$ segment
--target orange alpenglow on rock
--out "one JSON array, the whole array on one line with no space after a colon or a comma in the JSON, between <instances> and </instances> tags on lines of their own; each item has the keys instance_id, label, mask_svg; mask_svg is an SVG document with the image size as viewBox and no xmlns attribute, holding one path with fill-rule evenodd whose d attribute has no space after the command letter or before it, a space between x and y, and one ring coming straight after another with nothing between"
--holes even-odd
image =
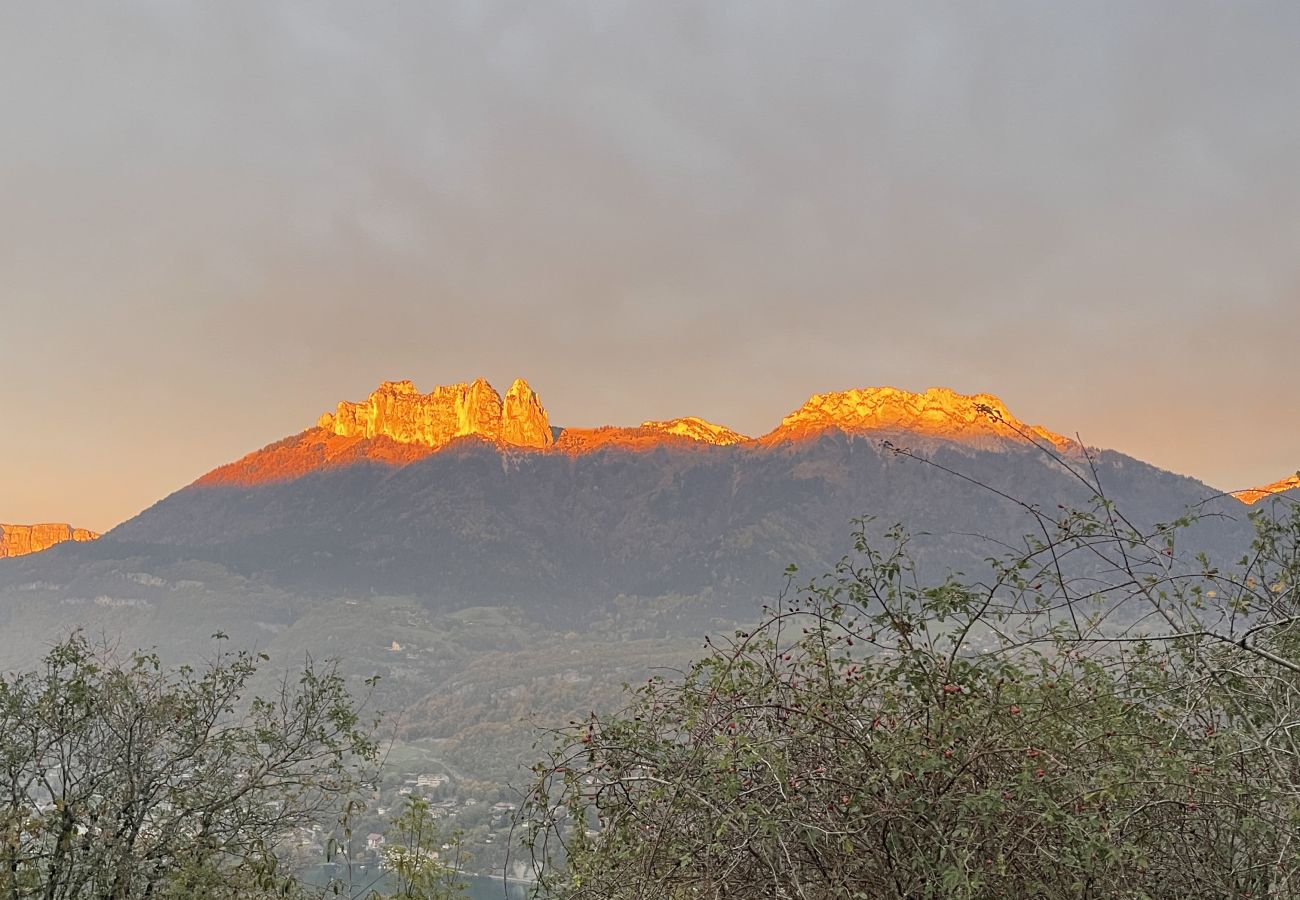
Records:
<instances>
[{"instance_id":1,"label":"orange alpenglow on rock","mask_svg":"<svg viewBox=\"0 0 1300 900\"><path fill-rule=\"evenodd\" d=\"M801 407L784 418L780 426L764 438L765 442L802 438L833 427L851 432L900 432L955 441L979 447L992 447L1011 441L1045 440L1059 450L1074 447L1076 442L1037 426L1027 425L1016 419L998 398L988 394L963 395L942 387L931 388L922 393L914 393L891 387L877 387L814 395Z\"/></svg>"},{"instance_id":2,"label":"orange alpenglow on rock","mask_svg":"<svg viewBox=\"0 0 1300 900\"><path fill-rule=\"evenodd\" d=\"M315 426L218 468L197 480L200 485L236 484L246 485L289 480L319 470L363 463L403 466L424 458L462 438L478 438L500 447L580 455L604 451L649 452L663 448L709 451L713 448L747 447L759 448L812 438L831 428L851 433L900 434L911 440L941 439L984 449L998 449L1031 441L1046 442L1064 451L1076 443L1042 428L1020 423L998 398L985 394L967 396L939 387L918 394L883 386L816 395L784 419L780 426L759 441L693 415L638 425L553 429L541 399L522 378L513 382L503 399L485 379L470 382L441 386L423 395L410 380L383 382L364 402L340 402L334 412L322 415Z\"/></svg>"},{"instance_id":3,"label":"orange alpenglow on rock","mask_svg":"<svg viewBox=\"0 0 1300 900\"><path fill-rule=\"evenodd\" d=\"M710 447L728 447L740 444L752 443L753 439L724 426L693 416L661 421L646 421L637 427L604 426L596 428L566 428L562 430L554 447L556 451L572 455L580 455L606 450L618 450L630 452L647 452L666 447L681 449L702 449Z\"/></svg>"},{"instance_id":4,"label":"orange alpenglow on rock","mask_svg":"<svg viewBox=\"0 0 1300 900\"><path fill-rule=\"evenodd\" d=\"M1247 504L1253 504L1270 496L1295 489L1300 489L1300 471L1295 474L1265 486L1238 491L1231 493L1235 498Z\"/></svg>"},{"instance_id":5,"label":"orange alpenglow on rock","mask_svg":"<svg viewBox=\"0 0 1300 900\"><path fill-rule=\"evenodd\" d=\"M0 524L0 558L21 556L42 551L57 544L69 541L80 542L94 541L100 537L98 533L82 528L76 528L64 523L45 523L28 525Z\"/></svg>"},{"instance_id":6,"label":"orange alpenglow on rock","mask_svg":"<svg viewBox=\"0 0 1300 900\"><path fill-rule=\"evenodd\" d=\"M688 416L665 421L646 421L641 424L641 428L688 438L695 441L720 446L726 446L753 440L729 428L692 416Z\"/></svg>"},{"instance_id":7,"label":"orange alpenglow on rock","mask_svg":"<svg viewBox=\"0 0 1300 900\"><path fill-rule=\"evenodd\" d=\"M501 428L500 439L505 443L517 446L532 447L548 447L553 443L554 437L546 411L542 405L539 397L523 379L516 379L506 393L501 418Z\"/></svg>"},{"instance_id":8,"label":"orange alpenglow on rock","mask_svg":"<svg viewBox=\"0 0 1300 900\"><path fill-rule=\"evenodd\" d=\"M522 379L515 380L504 401L486 380L479 379L473 382L438 387L427 394L420 394L411 381L384 382L366 400L359 403L340 402L335 413L326 413L318 421L318 427L344 437L376 438L385 437L402 444L417 444L432 448L444 447L456 438L473 435L492 441L522 447L545 448L554 442L546 412L538 397Z\"/></svg>"}]
</instances>

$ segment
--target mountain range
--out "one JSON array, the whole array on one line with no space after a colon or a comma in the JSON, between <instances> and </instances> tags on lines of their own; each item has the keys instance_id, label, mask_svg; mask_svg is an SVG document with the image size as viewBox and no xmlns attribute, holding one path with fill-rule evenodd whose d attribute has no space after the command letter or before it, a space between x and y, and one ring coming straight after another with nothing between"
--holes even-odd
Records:
<instances>
[{"instance_id":1,"label":"mountain range","mask_svg":"<svg viewBox=\"0 0 1300 900\"><path fill-rule=\"evenodd\" d=\"M570 428L553 426L536 391L519 379L502 396L483 379L421 392L409 381L384 382L362 402L340 402L312 426L206 474L90 544L0 569L0 603L21 585L42 584L47 600L145 608L171 600L162 571L183 564L214 566L240 583L300 596L375 594L410 596L437 610L500 602L580 621L614 598L706 597L687 619L745 615L779 588L785 565L826 569L844 552L853 519L866 515L885 525L900 522L919 533L913 545L924 563L940 569L978 566L996 546L1014 540L1033 525L1022 509L973 482L1040 504L1086 501L1087 492L1068 470L1092 467L1108 492L1139 522L1168 521L1196 503L1226 517L1198 534L1209 550L1229 552L1246 538L1240 503L1196 481L1020 421L994 395L965 396L940 387L916 394L884 386L815 395L763 436L751 437L696 417L644 422L636 427Z\"/></svg>"},{"instance_id":2,"label":"mountain range","mask_svg":"<svg viewBox=\"0 0 1300 900\"><path fill-rule=\"evenodd\" d=\"M389 701L407 710L409 729L447 743L439 752L468 766L487 766L474 730L517 721L521 711L566 713L593 700L591 687L644 677L645 667L688 657L701 632L746 621L783 589L789 564L810 576L831 568L850 548L854 520L866 517L875 533L899 522L908 528L923 577L958 570L975 575L1034 528L1033 518L1007 495L1047 509L1090 500L1078 473L1088 474L1139 525L1171 520L1191 508L1210 515L1186 539L1218 561L1230 562L1250 541L1245 504L1269 489L1233 498L1197 481L1020 421L998 398L934 388L917 394L886 387L818 394L756 438L691 415L629 427L569 428L553 425L536 391L519 379L502 395L482 380L421 392L409 381L384 382L362 402L340 402L315 424L206 474L93 542L60 544L38 554L0 561L0 667L25 664L59 633L77 624L129 646L156 646L170 658L191 659L208 653L213 632L284 656L339 655L359 674L382 674Z\"/></svg>"},{"instance_id":3,"label":"mountain range","mask_svg":"<svg viewBox=\"0 0 1300 900\"><path fill-rule=\"evenodd\" d=\"M196 485L240 484L251 485L288 481L314 471L347 467L365 460L398 467L422 459L469 438L504 451L527 450L579 456L603 450L637 451L710 447L767 447L812 437L831 429L857 434L895 434L932 441L945 441L987 450L1039 440L1058 449L1069 449L1074 442L1036 426L1021 424L995 396L964 396L940 387L916 394L892 388L873 388L815 395L762 438L753 438L694 416L643 422L637 427L566 428L552 426L539 397L523 379L516 379L503 397L483 380L440 387L422 395L410 381L384 381L364 402L339 402L335 410L322 414L315 426L217 469L197 480Z\"/></svg>"}]
</instances>

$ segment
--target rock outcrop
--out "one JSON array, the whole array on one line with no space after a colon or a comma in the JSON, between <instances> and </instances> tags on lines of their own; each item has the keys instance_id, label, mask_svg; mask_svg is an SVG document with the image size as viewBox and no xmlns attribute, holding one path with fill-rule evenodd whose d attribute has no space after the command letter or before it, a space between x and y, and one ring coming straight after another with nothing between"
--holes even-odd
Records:
<instances>
[{"instance_id":1,"label":"rock outcrop","mask_svg":"<svg viewBox=\"0 0 1300 900\"><path fill-rule=\"evenodd\" d=\"M97 533L84 528L76 528L64 523L45 523L28 525L0 524L0 558L21 556L42 551L57 544L69 541L83 542L96 540L101 536Z\"/></svg>"},{"instance_id":2,"label":"rock outcrop","mask_svg":"<svg viewBox=\"0 0 1300 900\"><path fill-rule=\"evenodd\" d=\"M654 430L662 433L685 437L695 441L721 446L726 446L751 440L752 439L731 429L693 416L687 416L664 421L647 421L642 423L641 428Z\"/></svg>"},{"instance_id":3,"label":"rock outcrop","mask_svg":"<svg viewBox=\"0 0 1300 900\"><path fill-rule=\"evenodd\" d=\"M545 410L538 396L523 379L516 379L506 393L501 416L500 439L507 444L529 447L548 447L554 442L553 433Z\"/></svg>"},{"instance_id":4,"label":"rock outcrop","mask_svg":"<svg viewBox=\"0 0 1300 900\"><path fill-rule=\"evenodd\" d=\"M459 437L475 435L490 441L524 447L545 448L554 442L546 412L538 397L522 379L514 381L505 402L486 380L480 379L473 382L438 387L427 394L421 394L411 381L384 382L366 400L359 403L339 402L335 413L325 413L318 421L318 426L339 436L369 438L385 437L402 444L417 444L436 449Z\"/></svg>"},{"instance_id":5,"label":"rock outcrop","mask_svg":"<svg viewBox=\"0 0 1300 900\"><path fill-rule=\"evenodd\" d=\"M1075 442L1038 426L1027 425L1014 417L999 398L988 394L962 395L946 388L935 387L919 394L890 387L877 387L814 395L801 407L785 417L780 426L763 439L769 442L809 436L830 428L851 432L897 432L958 442L982 448L991 448L1012 442L1045 441L1060 450L1075 446Z\"/></svg>"},{"instance_id":6,"label":"rock outcrop","mask_svg":"<svg viewBox=\"0 0 1300 900\"><path fill-rule=\"evenodd\" d=\"M1253 504L1270 496L1293 490L1300 489L1300 471L1293 475L1265 486L1233 492L1232 496L1246 504Z\"/></svg>"}]
</instances>

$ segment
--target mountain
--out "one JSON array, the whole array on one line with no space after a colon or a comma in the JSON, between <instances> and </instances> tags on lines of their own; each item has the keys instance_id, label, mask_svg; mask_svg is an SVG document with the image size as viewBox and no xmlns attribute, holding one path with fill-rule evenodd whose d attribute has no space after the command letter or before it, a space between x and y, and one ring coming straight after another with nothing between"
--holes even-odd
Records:
<instances>
[{"instance_id":1,"label":"mountain","mask_svg":"<svg viewBox=\"0 0 1300 900\"><path fill-rule=\"evenodd\" d=\"M503 398L483 379L440 387L422 395L410 381L385 381L362 402L341 401L334 412L325 412L314 426L203 475L195 485L254 485L290 481L316 471L347 468L365 462L400 467L428 457L455 444L478 440L502 450L521 449L550 451L574 457L605 449L641 450L702 445L725 446L753 441L729 428L694 417L644 422L640 427L553 428L543 404L527 382L517 378Z\"/></svg>"},{"instance_id":2,"label":"mountain","mask_svg":"<svg viewBox=\"0 0 1300 900\"><path fill-rule=\"evenodd\" d=\"M527 449L579 456L605 450L640 451L713 447L758 448L811 439L828 430L876 438L899 437L931 447L947 443L985 450L1033 447L1034 440L1058 450L1082 450L1075 442L1040 427L1022 424L997 397L986 394L967 396L939 387L916 394L890 387L868 388L815 395L762 438L750 438L728 427L691 416L642 423L639 427L564 428L551 426L544 405L526 381L517 378L503 399L486 380L442 386L422 395L411 381L385 381L362 402L341 401L314 426L201 476L196 485L251 485L290 481L313 472L370 462L402 467L472 438L502 450Z\"/></svg>"},{"instance_id":3,"label":"mountain","mask_svg":"<svg viewBox=\"0 0 1300 900\"><path fill-rule=\"evenodd\" d=\"M699 442L720 446L725 446L747 442L751 439L725 426L719 425L694 416L687 416L665 421L647 421L642 423L641 428L665 435L675 435Z\"/></svg>"},{"instance_id":4,"label":"mountain","mask_svg":"<svg viewBox=\"0 0 1300 900\"><path fill-rule=\"evenodd\" d=\"M1292 475L1267 485L1260 487L1234 492L1233 496L1247 504L1254 504L1269 497L1295 491L1300 491L1300 471ZM1300 492L1295 496L1300 497Z\"/></svg>"},{"instance_id":5,"label":"mountain","mask_svg":"<svg viewBox=\"0 0 1300 900\"><path fill-rule=\"evenodd\" d=\"M85 542L96 540L101 535L87 529L79 528L63 523L48 523L25 525L0 523L0 558L23 556L45 550L57 544L68 541Z\"/></svg>"},{"instance_id":6,"label":"mountain","mask_svg":"<svg viewBox=\"0 0 1300 900\"><path fill-rule=\"evenodd\" d=\"M899 521L919 533L913 547L933 570L980 567L987 556L1034 527L1024 510L973 482L1046 506L1089 499L1072 472L1092 466L1106 488L1137 522L1166 521L1195 504L1230 515L1236 504L1204 485L1111 451L1092 450L1039 426L1025 425L992 395L965 396L939 387L915 394L888 387L816 395L758 439L694 417L594 429L553 427L537 394L521 379L502 397L483 379L420 393L410 381L383 382L364 402L341 402L314 426L211 472L112 531L85 560L131 556L145 574L180 559L215 565L250 583L297 595L384 593L418 597L432 609L511 603L545 618L581 621L615 598L705 597L690 611L692 621L719 615L743 618L778 590L787 563L814 571L831 566L847 547L852 519L869 515L884 527ZM1210 551L1241 546L1243 525L1229 521L1197 532ZM63 584L62 558L49 564L62 573L28 580ZM121 590L104 584L95 596L117 597ZM138 582L129 599L145 599Z\"/></svg>"},{"instance_id":7,"label":"mountain","mask_svg":"<svg viewBox=\"0 0 1300 900\"><path fill-rule=\"evenodd\" d=\"M39 555L0 561L0 668L29 663L48 641L75 625L128 646L157 646L168 660L204 658L217 631L239 646L258 645L278 659L337 656L353 674L380 674L386 708L403 710L403 739L431 742L441 760L482 777L503 779L532 743L523 716L558 722L615 697L619 683L643 679L649 667L682 664L694 651L701 632L735 628L784 588L786 566L798 565L801 579L829 570L850 548L854 519L868 517L873 535L898 522L909 528L923 578L960 570L975 578L1036 524L1007 494L1048 509L1090 500L1077 474L1094 471L1109 495L1139 525L1171 520L1191 506L1210 514L1185 540L1227 564L1250 540L1243 506L1201 483L1020 421L996 396L870 388L815 395L759 438L689 416L625 427L571 428L553 425L537 393L519 380L503 396L482 380L420 392L408 381L386 382L360 402L339 402L314 425L208 473L92 543L59 545Z\"/></svg>"},{"instance_id":8,"label":"mountain","mask_svg":"<svg viewBox=\"0 0 1300 900\"><path fill-rule=\"evenodd\" d=\"M785 417L777 428L764 438L764 442L798 439L828 429L864 434L896 433L926 440L951 442L981 449L1003 449L1037 443L1062 451L1082 451L1077 443L1036 425L1027 425L1016 418L997 397L987 394L968 396L943 388L931 388L922 393L913 393L890 387L880 387L814 395L801 407Z\"/></svg>"}]
</instances>

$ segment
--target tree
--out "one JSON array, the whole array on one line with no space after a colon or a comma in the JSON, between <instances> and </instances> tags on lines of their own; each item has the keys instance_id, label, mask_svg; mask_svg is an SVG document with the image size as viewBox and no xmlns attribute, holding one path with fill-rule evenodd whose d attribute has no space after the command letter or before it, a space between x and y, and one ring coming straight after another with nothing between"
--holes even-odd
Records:
<instances>
[{"instance_id":1,"label":"tree","mask_svg":"<svg viewBox=\"0 0 1300 900\"><path fill-rule=\"evenodd\" d=\"M1025 505L1039 530L1023 547L989 561L988 577L919 581L901 527L880 534L862 520L850 555L831 573L796 590L793 571L785 597L755 627L706 644L704 657L677 677L656 677L632 691L625 710L555 731L526 803L524 825L544 887L556 898L679 898L1077 897L1300 896L1300 506L1281 504L1253 515L1257 535L1251 550L1228 569L1182 550L1177 540L1196 516L1139 530L1090 482L1097 496L1091 507L1047 512Z\"/></svg>"},{"instance_id":2,"label":"tree","mask_svg":"<svg viewBox=\"0 0 1300 900\"><path fill-rule=\"evenodd\" d=\"M428 801L420 797L408 796L401 816L393 824L384 852L385 865L396 885L396 890L385 895L386 900L453 900L465 895L460 873L469 859L462 846L462 835L459 829L444 835L431 814Z\"/></svg>"},{"instance_id":3,"label":"tree","mask_svg":"<svg viewBox=\"0 0 1300 900\"><path fill-rule=\"evenodd\" d=\"M284 896L300 887L279 865L276 847L302 827L333 821L352 802L376 754L372 724L361 720L359 706L334 665L318 666L309 658L297 676L283 678L268 696L249 697L264 655L222 651L203 668L165 669L156 654L135 652L121 662L75 633L48 653L41 670L0 679L0 897L54 900L129 900L133 898Z\"/></svg>"}]
</instances>

